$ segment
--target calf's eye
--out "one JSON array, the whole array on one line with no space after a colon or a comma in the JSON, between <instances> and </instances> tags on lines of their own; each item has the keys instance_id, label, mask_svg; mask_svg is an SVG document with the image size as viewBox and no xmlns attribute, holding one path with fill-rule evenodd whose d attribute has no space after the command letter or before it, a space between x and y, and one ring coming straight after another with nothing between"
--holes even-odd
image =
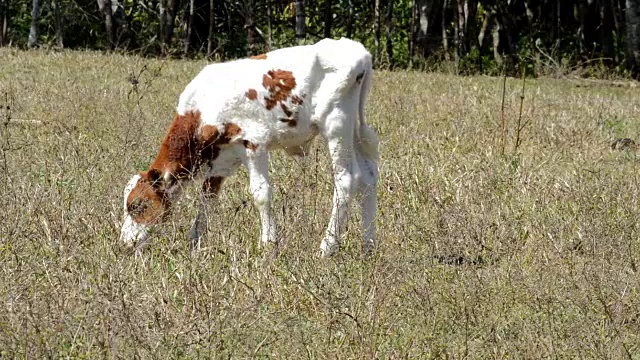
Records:
<instances>
[{"instance_id":1,"label":"calf's eye","mask_svg":"<svg viewBox=\"0 0 640 360\"><path fill-rule=\"evenodd\" d=\"M128 206L127 211L128 211L130 215L135 217L143 214L148 206L146 201L145 201L141 199L134 199Z\"/></svg>"}]
</instances>

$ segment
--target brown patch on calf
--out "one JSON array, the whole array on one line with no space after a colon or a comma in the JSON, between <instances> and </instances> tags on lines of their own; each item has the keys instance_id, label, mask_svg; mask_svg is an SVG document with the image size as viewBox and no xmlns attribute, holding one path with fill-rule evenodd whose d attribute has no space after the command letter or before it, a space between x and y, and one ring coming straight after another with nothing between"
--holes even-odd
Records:
<instances>
[{"instance_id":1,"label":"brown patch on calf","mask_svg":"<svg viewBox=\"0 0 640 360\"><path fill-rule=\"evenodd\" d=\"M223 139L222 138L220 144L225 144L229 143L232 139L234 137L238 135L242 132L242 130L237 124L233 123L226 123L224 126L225 131L225 135Z\"/></svg>"},{"instance_id":2,"label":"brown patch on calf","mask_svg":"<svg viewBox=\"0 0 640 360\"><path fill-rule=\"evenodd\" d=\"M269 97L265 97L266 107L269 110L273 109L277 103L285 101L291 96L291 92L296 86L296 80L291 71L282 70L278 69L279 70L271 70L266 73L268 74L263 75L263 79L262 84L265 89L267 89L270 95Z\"/></svg>"},{"instance_id":3,"label":"brown patch on calf","mask_svg":"<svg viewBox=\"0 0 640 360\"><path fill-rule=\"evenodd\" d=\"M256 100L257 98L257 91L254 89L250 89L245 93L246 97L250 100Z\"/></svg>"},{"instance_id":4,"label":"brown patch on calf","mask_svg":"<svg viewBox=\"0 0 640 360\"><path fill-rule=\"evenodd\" d=\"M258 147L259 146L247 140L244 140L243 143L244 147L253 151L256 151Z\"/></svg>"},{"instance_id":5,"label":"brown patch on calf","mask_svg":"<svg viewBox=\"0 0 640 360\"><path fill-rule=\"evenodd\" d=\"M258 54L260 55L251 56L250 59L257 60L263 60L267 59L267 54Z\"/></svg>"},{"instance_id":6,"label":"brown patch on calf","mask_svg":"<svg viewBox=\"0 0 640 360\"><path fill-rule=\"evenodd\" d=\"M296 95L293 95L291 99L292 103L296 105L299 105L303 104L303 99Z\"/></svg>"},{"instance_id":7,"label":"brown patch on calf","mask_svg":"<svg viewBox=\"0 0 640 360\"><path fill-rule=\"evenodd\" d=\"M161 173L169 173L178 178L182 177L192 171L195 164L197 146L195 137L197 129L201 121L201 115L199 111L185 113L185 116L177 115L168 130L161 145L158 155L150 167L150 169L156 169Z\"/></svg>"},{"instance_id":8,"label":"brown patch on calf","mask_svg":"<svg viewBox=\"0 0 640 360\"><path fill-rule=\"evenodd\" d=\"M287 117L291 117L293 113L293 112L289 110L285 103L280 103L281 107L283 111L286 115Z\"/></svg>"},{"instance_id":9,"label":"brown patch on calf","mask_svg":"<svg viewBox=\"0 0 640 360\"><path fill-rule=\"evenodd\" d=\"M170 128L162 144L158 155L150 167L165 172L169 172L179 179L195 172L201 163L215 159L219 151L219 145L228 144L232 138L240 134L241 130L236 124L228 123L224 125L224 134L221 136L217 127L210 125L203 125L198 133L197 131L201 121L199 112L190 112L182 116L177 116Z\"/></svg>"},{"instance_id":10,"label":"brown patch on calf","mask_svg":"<svg viewBox=\"0 0 640 360\"><path fill-rule=\"evenodd\" d=\"M277 103L278 102L270 98L266 97L265 98L265 106L267 110L271 110L272 109L276 106Z\"/></svg>"},{"instance_id":11,"label":"brown patch on calf","mask_svg":"<svg viewBox=\"0 0 640 360\"><path fill-rule=\"evenodd\" d=\"M209 144L211 143L217 139L219 135L219 131L218 130L215 126L210 125L206 125L201 128L201 129L200 133L197 138L198 141L203 144Z\"/></svg>"},{"instance_id":12,"label":"brown patch on calf","mask_svg":"<svg viewBox=\"0 0 640 360\"><path fill-rule=\"evenodd\" d=\"M287 123L287 125L291 127L295 127L297 125L297 121L296 119L286 118L281 118L280 121L283 122Z\"/></svg>"},{"instance_id":13,"label":"brown patch on calf","mask_svg":"<svg viewBox=\"0 0 640 360\"><path fill-rule=\"evenodd\" d=\"M224 134L220 134L217 127L210 125L204 125L197 131L201 123L200 112L187 112L184 116L176 116L163 141L158 155L151 165L149 169L157 169L160 174L170 173L173 177L180 179L193 174L203 162L215 159L219 152L219 145L227 144L235 137L240 134L242 130L237 124L231 123L224 124Z\"/></svg>"},{"instance_id":14,"label":"brown patch on calf","mask_svg":"<svg viewBox=\"0 0 640 360\"><path fill-rule=\"evenodd\" d=\"M297 125L297 121L296 116L297 118L297 113L295 114L287 107L285 103L280 103L281 107L287 118L281 118L280 121L282 122L286 122L290 127L294 127Z\"/></svg>"},{"instance_id":15,"label":"brown patch on calf","mask_svg":"<svg viewBox=\"0 0 640 360\"><path fill-rule=\"evenodd\" d=\"M198 132L201 122L200 112L196 111L176 116L163 140L158 155L149 167L149 171L140 173L141 178L132 190L127 198L127 211L138 224L152 224L162 221L170 206L170 202L166 195L167 188L171 186L176 180L188 178L196 173L202 164L217 158L220 150L220 145L227 144L235 137L239 135L242 130L237 124L229 123L224 125L224 133L221 137L218 129L211 125L203 125Z\"/></svg>"},{"instance_id":16,"label":"brown patch on calf","mask_svg":"<svg viewBox=\"0 0 640 360\"><path fill-rule=\"evenodd\" d=\"M223 177L209 177L203 182L202 189L205 197L209 198L213 198L217 197L221 189L223 182L225 178Z\"/></svg>"}]
</instances>

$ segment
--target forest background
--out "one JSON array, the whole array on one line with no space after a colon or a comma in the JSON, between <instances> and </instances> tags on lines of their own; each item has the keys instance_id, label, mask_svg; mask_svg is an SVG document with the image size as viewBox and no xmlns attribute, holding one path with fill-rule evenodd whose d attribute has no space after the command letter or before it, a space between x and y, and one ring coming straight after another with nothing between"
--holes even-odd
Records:
<instances>
[{"instance_id":1,"label":"forest background","mask_svg":"<svg viewBox=\"0 0 640 360\"><path fill-rule=\"evenodd\" d=\"M343 36L361 41L372 51L377 68L433 70L450 70L460 74L519 74L564 76L569 74L598 77L640 75L640 0L322 0L57 0L0 0L0 46L99 49L139 54L147 56L204 57L219 61L252 55L295 44L314 42L322 38Z\"/></svg>"}]
</instances>

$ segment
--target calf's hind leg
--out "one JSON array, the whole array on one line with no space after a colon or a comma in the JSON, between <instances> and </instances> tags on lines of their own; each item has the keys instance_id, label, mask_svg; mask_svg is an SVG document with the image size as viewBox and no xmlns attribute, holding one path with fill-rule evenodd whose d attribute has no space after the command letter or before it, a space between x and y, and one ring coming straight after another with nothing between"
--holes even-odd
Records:
<instances>
[{"instance_id":1,"label":"calf's hind leg","mask_svg":"<svg viewBox=\"0 0 640 360\"><path fill-rule=\"evenodd\" d=\"M359 177L358 191L362 197L362 215L364 234L363 252L366 257L377 247L376 233L377 195L377 184L379 173L376 161L362 152L358 151L357 155L358 159L358 163L361 173Z\"/></svg>"},{"instance_id":2,"label":"calf's hind leg","mask_svg":"<svg viewBox=\"0 0 640 360\"><path fill-rule=\"evenodd\" d=\"M354 152L353 139L353 124L346 121L349 118L337 108L333 118L328 119L328 124L334 125L324 135L327 141L333 166L334 184L334 190L332 211L328 226L320 247L322 257L332 256L339 249L339 241L349 214L349 207L354 194L357 189L356 184L358 181L357 176L358 166Z\"/></svg>"}]
</instances>

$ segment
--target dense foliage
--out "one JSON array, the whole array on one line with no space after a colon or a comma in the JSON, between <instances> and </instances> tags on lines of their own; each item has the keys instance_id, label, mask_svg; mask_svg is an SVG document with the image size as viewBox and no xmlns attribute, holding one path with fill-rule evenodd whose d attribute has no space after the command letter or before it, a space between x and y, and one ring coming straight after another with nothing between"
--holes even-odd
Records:
<instances>
[{"instance_id":1,"label":"dense foliage","mask_svg":"<svg viewBox=\"0 0 640 360\"><path fill-rule=\"evenodd\" d=\"M324 37L350 37L364 42L375 55L377 67L428 68L449 64L459 73L497 73L503 70L518 71L526 67L530 73L543 69L561 73L579 70L634 71L640 59L640 27L638 21L639 0L322 0L30 0L0 0L0 44L18 46L54 45L58 47L110 49L138 52L146 55L205 56L218 60L236 58L302 42L314 42Z\"/></svg>"}]
</instances>

